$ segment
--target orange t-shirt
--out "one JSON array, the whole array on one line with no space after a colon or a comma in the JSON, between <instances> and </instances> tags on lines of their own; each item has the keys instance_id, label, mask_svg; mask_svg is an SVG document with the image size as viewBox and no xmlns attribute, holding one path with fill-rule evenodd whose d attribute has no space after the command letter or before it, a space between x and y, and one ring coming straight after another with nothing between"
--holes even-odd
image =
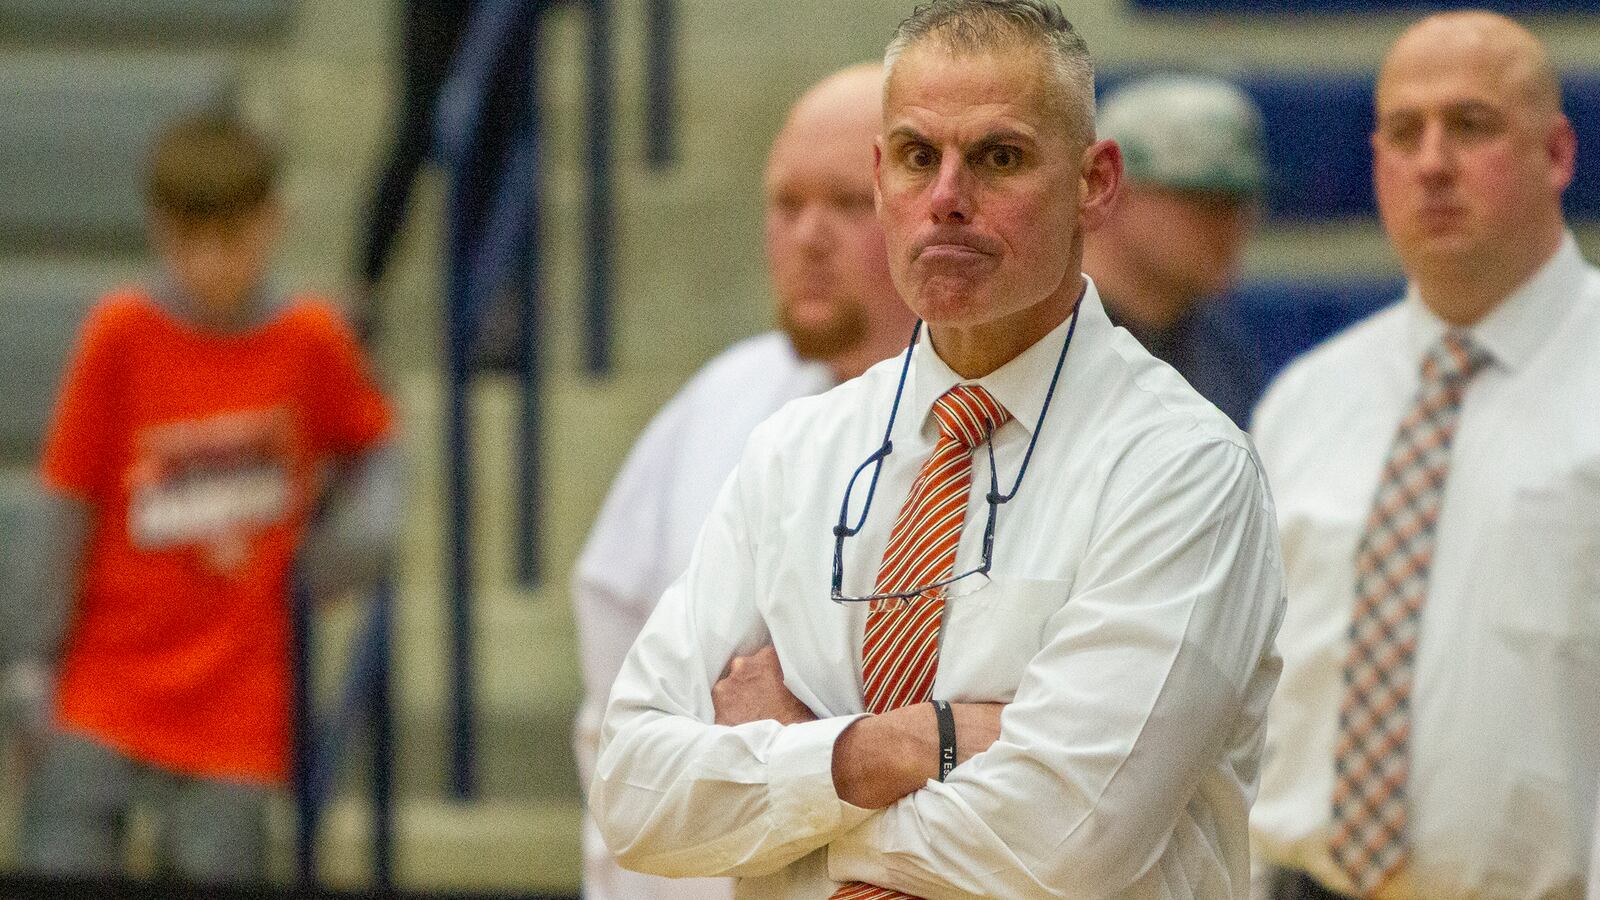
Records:
<instances>
[{"instance_id":1,"label":"orange t-shirt","mask_svg":"<svg viewBox=\"0 0 1600 900\"><path fill-rule=\"evenodd\" d=\"M57 686L57 717L64 727L90 734L136 759L194 776L277 782L286 780L290 724L288 574L329 457L366 450L387 436L391 414L352 335L337 313L325 303L298 298L256 329L236 335L203 332L172 317L142 291L126 291L106 296L86 320L55 411L41 466L48 487L88 503L93 513L82 579Z\"/></svg>"}]
</instances>

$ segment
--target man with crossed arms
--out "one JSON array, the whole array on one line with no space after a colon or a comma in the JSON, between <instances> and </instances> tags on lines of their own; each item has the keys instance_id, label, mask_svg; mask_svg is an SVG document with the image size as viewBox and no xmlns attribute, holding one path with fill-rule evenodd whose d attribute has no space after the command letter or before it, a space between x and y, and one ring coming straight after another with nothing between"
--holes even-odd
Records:
<instances>
[{"instance_id":1,"label":"man with crossed arms","mask_svg":"<svg viewBox=\"0 0 1600 900\"><path fill-rule=\"evenodd\" d=\"M1248 885L1247 813L1254 786L1264 710L1279 669L1271 644L1283 604L1272 504L1248 441L1225 417L1108 320L1092 284L1079 273L1084 232L1103 222L1123 169L1115 142L1094 140L1092 68L1083 42L1053 4L1039 0L935 0L903 22L886 54L884 120L875 155L876 198L897 289L927 326L905 361L884 362L822 396L794 401L757 429L704 528L685 576L669 589L629 655L610 697L590 799L599 830L625 866L662 875L738 875L738 896L767 898L1244 896Z\"/></svg>"},{"instance_id":2,"label":"man with crossed arms","mask_svg":"<svg viewBox=\"0 0 1600 900\"><path fill-rule=\"evenodd\" d=\"M1600 402L1600 273L1583 259L1563 220L1561 197L1574 173L1575 142L1554 72L1538 39L1503 15L1463 11L1424 18L1394 44L1377 77L1374 153L1376 194L1383 224L1411 281L1404 298L1296 363L1276 382L1255 415L1255 434L1278 498L1291 600L1280 641L1286 670L1271 710L1267 758L1252 826L1266 859L1277 867L1275 898L1581 898L1600 759Z\"/></svg>"}]
</instances>

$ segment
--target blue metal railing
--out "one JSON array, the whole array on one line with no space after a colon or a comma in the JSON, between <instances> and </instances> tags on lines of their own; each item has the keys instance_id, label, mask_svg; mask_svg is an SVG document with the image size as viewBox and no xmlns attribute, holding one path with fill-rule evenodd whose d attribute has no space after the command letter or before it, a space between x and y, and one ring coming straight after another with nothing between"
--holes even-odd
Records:
<instances>
[{"instance_id":1,"label":"blue metal railing","mask_svg":"<svg viewBox=\"0 0 1600 900\"><path fill-rule=\"evenodd\" d=\"M445 310L447 398L446 431L452 728L450 786L455 797L468 800L476 794L473 673L472 528L471 387L480 322L495 296L513 291L519 304L519 445L515 553L518 583L531 588L541 582L543 337L542 242L543 87L538 63L546 14L563 0L484 0L475 8L439 102L437 157L449 171L448 254L448 300ZM612 370L614 265L613 113L615 91L612 0L565 0L583 11L587 20L587 197L584 228L587 257L584 303L584 368L591 375L604 376ZM647 49L647 159L652 166L664 165L674 157L672 44L675 15L671 0L649 0L650 34ZM484 143L491 93L506 78L522 79L528 87L526 108L516 111L509 146L501 159L489 159ZM493 179L492 191L483 192L483 178Z\"/></svg>"},{"instance_id":2,"label":"blue metal railing","mask_svg":"<svg viewBox=\"0 0 1600 900\"><path fill-rule=\"evenodd\" d=\"M314 693L316 662L313 621L315 601L301 583L294 584L291 621L294 720L293 777L297 810L296 869L299 884L308 887L317 885L317 838L324 810L333 790L341 759L365 726L371 740L372 830L373 882L382 891L394 886L393 726L390 669L393 597L391 583L385 577L374 591L365 619L355 638L335 709L325 718L317 714Z\"/></svg>"},{"instance_id":3,"label":"blue metal railing","mask_svg":"<svg viewBox=\"0 0 1600 900\"><path fill-rule=\"evenodd\" d=\"M459 799L469 799L477 788L473 770L475 706L473 648L471 511L472 459L470 451L471 416L470 391L479 323L495 292L513 283L518 291L521 337L535 337L531 318L538 303L532 240L537 234L534 211L539 199L540 145L536 114L541 104L535 61L543 3L538 0L489 0L477 7L456 57L455 71L442 92L439 113L438 156L450 173L450 205L446 227L449 265L445 328L448 389L446 434L449 562L451 688L451 791ZM529 101L515 125L511 146L496 172L481 139L494 81L506 77L527 79ZM524 403L521 460L537 459L538 414L526 408L540 393L536 340L523 340L517 369ZM486 175L495 180L486 211L472 208L484 194L472 180ZM519 495L520 505L539 505L540 494ZM518 545L535 540L525 532Z\"/></svg>"},{"instance_id":4,"label":"blue metal railing","mask_svg":"<svg viewBox=\"0 0 1600 900\"><path fill-rule=\"evenodd\" d=\"M677 77L675 48L677 41L677 15L673 0L648 0L647 14L650 25L647 35L645 78L646 106L646 162L653 170L660 170L675 162L678 156L676 121L676 93Z\"/></svg>"}]
</instances>

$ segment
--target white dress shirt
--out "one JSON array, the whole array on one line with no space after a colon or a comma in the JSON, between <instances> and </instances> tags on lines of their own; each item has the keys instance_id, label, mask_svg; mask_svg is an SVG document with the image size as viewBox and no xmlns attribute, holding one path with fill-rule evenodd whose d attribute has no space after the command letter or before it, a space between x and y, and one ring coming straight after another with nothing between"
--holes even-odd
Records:
<instances>
[{"instance_id":1,"label":"white dress shirt","mask_svg":"<svg viewBox=\"0 0 1600 900\"><path fill-rule=\"evenodd\" d=\"M1282 581L1271 502L1247 438L1172 371L1109 322L1091 283L1053 403L1019 494L999 510L992 574L952 586L933 696L957 702L1009 702L993 747L883 811L861 810L837 798L830 769L834 740L862 712L861 647L867 608L828 599L834 527L850 473L881 443L901 364L890 360L822 396L794 401L756 430L705 527L686 575L668 590L622 668L607 710L590 804L608 843L630 867L667 874L741 875L738 897L825 900L841 881L865 881L927 898L1016 897L1224 898L1245 896L1248 878L1247 814L1255 786L1265 707L1281 666L1270 645L1282 611ZM917 346L888 458L863 532L846 543L844 590L870 592L893 521L937 435L931 404L960 380L925 339ZM785 728L770 720L731 727L715 725L710 689L732 657L774 644L791 691L821 718ZM1069 325L1065 324L979 383L1015 416L993 438L1002 492L1011 488ZM978 565L988 487L986 451L979 449L956 571ZM865 476L850 499L853 519L867 497Z\"/></svg>"},{"instance_id":2,"label":"white dress shirt","mask_svg":"<svg viewBox=\"0 0 1600 900\"><path fill-rule=\"evenodd\" d=\"M629 649L666 587L686 568L694 542L723 482L736 466L751 430L789 400L825 391L836 382L827 365L799 359L786 335L774 331L739 342L705 365L653 419L634 446L614 482L574 569L572 589L585 691L574 733L574 750L585 784L592 774L602 713L612 684ZM585 897L589 900L726 900L733 892L727 879L667 879L623 870L605 848L590 818L586 817L583 836Z\"/></svg>"},{"instance_id":3,"label":"white dress shirt","mask_svg":"<svg viewBox=\"0 0 1600 900\"><path fill-rule=\"evenodd\" d=\"M1550 263L1469 332L1495 361L1472 380L1465 395L1454 443L1416 654L1408 790L1411 863L1405 874L1417 898L1544 898L1581 896L1600 771L1600 274L1582 260L1570 234ZM1254 834L1269 861L1309 872L1333 889L1349 890L1327 855L1342 665L1354 600L1354 553L1395 433L1419 386L1421 360L1446 328L1411 291L1405 299L1352 328L1287 369L1256 412L1255 433L1277 500L1291 602L1278 643L1285 660L1284 680L1272 704L1262 792L1253 815Z\"/></svg>"}]
</instances>

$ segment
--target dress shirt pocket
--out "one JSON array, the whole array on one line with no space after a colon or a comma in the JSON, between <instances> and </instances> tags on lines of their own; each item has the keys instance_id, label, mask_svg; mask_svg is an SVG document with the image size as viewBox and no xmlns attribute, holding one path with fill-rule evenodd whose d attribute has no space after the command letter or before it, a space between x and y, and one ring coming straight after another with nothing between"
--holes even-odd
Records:
<instances>
[{"instance_id":1,"label":"dress shirt pocket","mask_svg":"<svg viewBox=\"0 0 1600 900\"><path fill-rule=\"evenodd\" d=\"M1586 858L1590 835L1582 826L1589 806L1587 799L1574 803L1575 784L1570 779L1551 777L1528 771L1516 761L1510 761L1502 781L1492 787L1501 799L1500 819L1489 825L1490 842L1478 863L1485 867L1480 889L1473 897L1536 897L1542 900L1579 900L1583 895L1580 882L1584 868L1573 861ZM1573 815L1574 805L1584 807L1584 814Z\"/></svg>"},{"instance_id":2,"label":"dress shirt pocket","mask_svg":"<svg viewBox=\"0 0 1600 900\"><path fill-rule=\"evenodd\" d=\"M1046 621L1066 603L1071 584L1063 580L995 577L967 587L963 581L952 586L946 608L935 694L941 699L969 702L1011 702L1027 665L1043 646Z\"/></svg>"},{"instance_id":3,"label":"dress shirt pocket","mask_svg":"<svg viewBox=\"0 0 1600 900\"><path fill-rule=\"evenodd\" d=\"M1593 647L1600 643L1600 487L1581 480L1524 488L1515 495L1511 512L1510 555L1506 583L1517 595L1498 597L1499 619L1512 639L1538 638Z\"/></svg>"}]
</instances>

